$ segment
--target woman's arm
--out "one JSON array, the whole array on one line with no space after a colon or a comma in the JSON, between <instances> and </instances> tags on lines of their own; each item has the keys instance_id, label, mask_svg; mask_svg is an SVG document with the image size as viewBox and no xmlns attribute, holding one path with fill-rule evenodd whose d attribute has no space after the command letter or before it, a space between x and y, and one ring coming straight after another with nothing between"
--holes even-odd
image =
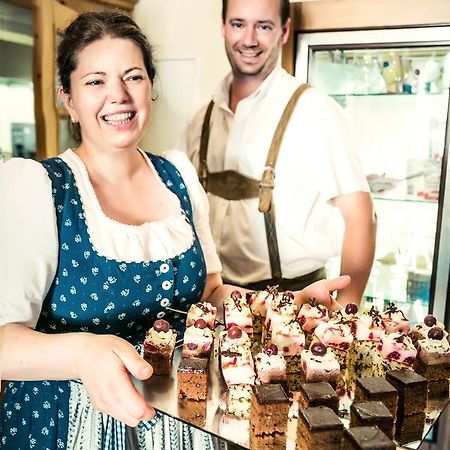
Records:
<instances>
[{"instance_id":1,"label":"woman's arm","mask_svg":"<svg viewBox=\"0 0 450 450\"><path fill-rule=\"evenodd\" d=\"M0 327L0 370L4 380L60 380L81 379L95 408L116 418L131 426L135 426L142 420L148 420L155 416L154 410L136 389L130 379L129 374L143 381L152 375L152 367L141 358L132 345L120 338L110 335L97 335L86 333L46 334L37 332L25 326L17 324L7 324Z\"/></svg>"}]
</instances>

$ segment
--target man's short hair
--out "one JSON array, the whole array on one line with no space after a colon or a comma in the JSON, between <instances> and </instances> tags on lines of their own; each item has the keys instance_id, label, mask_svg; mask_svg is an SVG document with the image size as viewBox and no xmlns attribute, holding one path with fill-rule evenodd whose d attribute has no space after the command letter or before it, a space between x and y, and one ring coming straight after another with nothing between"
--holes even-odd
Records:
<instances>
[{"instance_id":1,"label":"man's short hair","mask_svg":"<svg viewBox=\"0 0 450 450\"><path fill-rule=\"evenodd\" d=\"M289 17L289 10L290 4L289 0L280 0L280 14L282 26L284 26L286 23ZM227 12L228 0L222 0L222 20L224 24L225 22Z\"/></svg>"}]
</instances>

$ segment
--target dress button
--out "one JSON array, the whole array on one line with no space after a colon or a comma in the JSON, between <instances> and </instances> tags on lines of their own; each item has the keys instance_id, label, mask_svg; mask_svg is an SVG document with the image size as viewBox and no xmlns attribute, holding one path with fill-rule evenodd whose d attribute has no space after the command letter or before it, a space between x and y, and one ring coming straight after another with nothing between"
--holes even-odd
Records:
<instances>
[{"instance_id":1,"label":"dress button","mask_svg":"<svg viewBox=\"0 0 450 450\"><path fill-rule=\"evenodd\" d=\"M168 306L169 304L169 299L165 298L163 298L160 303L161 306L164 307Z\"/></svg>"},{"instance_id":2,"label":"dress button","mask_svg":"<svg viewBox=\"0 0 450 450\"><path fill-rule=\"evenodd\" d=\"M162 288L165 290L169 290L171 287L171 282L169 280L165 280L162 284Z\"/></svg>"},{"instance_id":3,"label":"dress button","mask_svg":"<svg viewBox=\"0 0 450 450\"><path fill-rule=\"evenodd\" d=\"M161 264L160 268L160 272L163 273L167 273L169 270L169 265L166 263L162 263L164 264Z\"/></svg>"},{"instance_id":4,"label":"dress button","mask_svg":"<svg viewBox=\"0 0 450 450\"><path fill-rule=\"evenodd\" d=\"M164 317L165 316L165 312L163 311L161 311L157 313L157 318L160 319Z\"/></svg>"}]
</instances>

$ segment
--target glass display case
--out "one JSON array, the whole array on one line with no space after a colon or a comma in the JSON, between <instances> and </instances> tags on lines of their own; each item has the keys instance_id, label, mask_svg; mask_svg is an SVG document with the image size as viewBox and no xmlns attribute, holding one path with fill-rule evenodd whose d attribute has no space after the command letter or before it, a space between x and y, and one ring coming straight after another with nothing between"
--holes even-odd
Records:
<instances>
[{"instance_id":1,"label":"glass display case","mask_svg":"<svg viewBox=\"0 0 450 450\"><path fill-rule=\"evenodd\" d=\"M295 76L324 91L342 106L355 135L361 159L373 197L378 220L377 242L375 259L365 294L365 309L373 304L382 310L388 302L397 302L414 323L430 310L444 320L449 278L450 218L448 177L448 122L450 71L450 27L421 28L307 33L298 35ZM328 268L330 276L339 271L339 260L331 262Z\"/></svg>"}]
</instances>

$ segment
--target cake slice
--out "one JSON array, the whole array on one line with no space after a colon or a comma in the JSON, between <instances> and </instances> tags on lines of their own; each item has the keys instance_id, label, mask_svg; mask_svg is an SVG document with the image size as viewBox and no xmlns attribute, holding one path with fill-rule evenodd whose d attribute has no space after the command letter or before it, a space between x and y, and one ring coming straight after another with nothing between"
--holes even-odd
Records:
<instances>
[{"instance_id":1,"label":"cake slice","mask_svg":"<svg viewBox=\"0 0 450 450\"><path fill-rule=\"evenodd\" d=\"M288 415L291 402L280 384L269 384L265 385L253 385L253 393L251 401L250 422L253 434L257 436L278 433L286 434L287 428Z\"/></svg>"},{"instance_id":2,"label":"cake slice","mask_svg":"<svg viewBox=\"0 0 450 450\"><path fill-rule=\"evenodd\" d=\"M186 327L193 326L196 321L200 319L204 320L209 328L214 331L217 311L217 308L208 302L199 302L191 305L188 311L186 322Z\"/></svg>"},{"instance_id":3,"label":"cake slice","mask_svg":"<svg viewBox=\"0 0 450 450\"><path fill-rule=\"evenodd\" d=\"M390 439L375 425L371 426L352 427L344 431L344 437L342 450L396 450L397 448L394 442Z\"/></svg>"},{"instance_id":4,"label":"cake slice","mask_svg":"<svg viewBox=\"0 0 450 450\"><path fill-rule=\"evenodd\" d=\"M427 379L410 369L402 369L400 370L390 371L386 373L386 380L397 390L399 397L397 415L409 415L421 413L425 411L427 404Z\"/></svg>"},{"instance_id":5,"label":"cake slice","mask_svg":"<svg viewBox=\"0 0 450 450\"><path fill-rule=\"evenodd\" d=\"M179 364L177 371L178 395L179 398L186 398L194 400L206 400L207 396L208 361L208 358L188 358L182 357Z\"/></svg>"},{"instance_id":6,"label":"cake slice","mask_svg":"<svg viewBox=\"0 0 450 450\"><path fill-rule=\"evenodd\" d=\"M395 419L397 414L398 394L396 389L383 377L365 377L356 379L356 385L354 401L381 401L387 408Z\"/></svg>"},{"instance_id":7,"label":"cake slice","mask_svg":"<svg viewBox=\"0 0 450 450\"><path fill-rule=\"evenodd\" d=\"M227 413L243 419L249 419L250 413L250 405L252 394L252 390L251 385L239 384L229 386L227 397Z\"/></svg>"},{"instance_id":8,"label":"cake slice","mask_svg":"<svg viewBox=\"0 0 450 450\"><path fill-rule=\"evenodd\" d=\"M392 415L385 405L380 401L354 401L350 408L350 427L369 426L375 425L379 427L379 429L391 439L394 437L394 419Z\"/></svg>"},{"instance_id":9,"label":"cake slice","mask_svg":"<svg viewBox=\"0 0 450 450\"><path fill-rule=\"evenodd\" d=\"M423 321L417 324L411 331L410 336L414 344L419 340L427 338L429 333L430 329L436 327L444 331L444 337L448 337L448 333L445 329L445 325L437 320L435 316L430 314L425 317Z\"/></svg>"},{"instance_id":10,"label":"cake slice","mask_svg":"<svg viewBox=\"0 0 450 450\"><path fill-rule=\"evenodd\" d=\"M399 445L403 446L416 441L422 441L426 420L426 416L425 412L409 415L399 415L397 419L395 430L395 439Z\"/></svg>"},{"instance_id":11,"label":"cake slice","mask_svg":"<svg viewBox=\"0 0 450 450\"><path fill-rule=\"evenodd\" d=\"M404 368L411 369L414 367L416 361L417 351L410 337L403 333L397 332L393 332L381 336L379 344L377 348L377 356L374 360L374 366L373 373L380 376L384 375L386 371L397 370Z\"/></svg>"},{"instance_id":12,"label":"cake slice","mask_svg":"<svg viewBox=\"0 0 450 450\"><path fill-rule=\"evenodd\" d=\"M344 426L342 422L332 409L324 406L305 408L307 409L299 411L296 446L296 450L336 450L341 448Z\"/></svg>"},{"instance_id":13,"label":"cake slice","mask_svg":"<svg viewBox=\"0 0 450 450\"><path fill-rule=\"evenodd\" d=\"M234 290L227 299L224 300L224 313L225 325L227 329L233 326L238 326L242 330L249 334L253 334L252 315L249 305L239 290Z\"/></svg>"},{"instance_id":14,"label":"cake slice","mask_svg":"<svg viewBox=\"0 0 450 450\"><path fill-rule=\"evenodd\" d=\"M176 341L176 331L170 327L170 324L166 321L162 319L157 319L152 326L147 332L143 343L144 351L144 359L152 365L154 375L169 375L172 370L173 355Z\"/></svg>"},{"instance_id":15,"label":"cake slice","mask_svg":"<svg viewBox=\"0 0 450 450\"><path fill-rule=\"evenodd\" d=\"M310 350L303 350L301 356L302 372L305 382L311 382L322 381L330 383L334 387L336 387L340 371L340 366L334 354L330 351L321 343L315 343L311 345Z\"/></svg>"},{"instance_id":16,"label":"cake slice","mask_svg":"<svg viewBox=\"0 0 450 450\"><path fill-rule=\"evenodd\" d=\"M314 299L310 299L309 302L302 305L298 314L298 318L303 331L306 333L311 334L313 333L315 329L320 323L328 321L329 317L328 310L325 306L321 305Z\"/></svg>"},{"instance_id":17,"label":"cake slice","mask_svg":"<svg viewBox=\"0 0 450 450\"><path fill-rule=\"evenodd\" d=\"M272 287L268 286L265 290L250 292L246 294L246 298L247 302L250 307L253 317L253 333L261 334L268 308L274 300L278 294L277 287Z\"/></svg>"},{"instance_id":18,"label":"cake slice","mask_svg":"<svg viewBox=\"0 0 450 450\"><path fill-rule=\"evenodd\" d=\"M387 334L396 332L399 333L408 334L410 331L410 321L406 317L403 312L393 302L389 302L386 309L381 315L382 320L385 330Z\"/></svg>"},{"instance_id":19,"label":"cake slice","mask_svg":"<svg viewBox=\"0 0 450 450\"><path fill-rule=\"evenodd\" d=\"M305 346L305 336L297 319L295 319L285 323L279 324L273 328L271 336L272 343L276 345L279 351L279 353L283 355L286 361L286 369L287 373L299 373L301 370L301 353Z\"/></svg>"},{"instance_id":20,"label":"cake slice","mask_svg":"<svg viewBox=\"0 0 450 450\"><path fill-rule=\"evenodd\" d=\"M214 332L207 325L206 321L200 318L196 320L192 326L187 327L184 336L182 354L183 357L204 357L209 358L213 346Z\"/></svg>"},{"instance_id":21,"label":"cake slice","mask_svg":"<svg viewBox=\"0 0 450 450\"><path fill-rule=\"evenodd\" d=\"M279 354L277 346L272 343L267 343L262 352L258 353L255 358L255 362L257 377L257 381L261 384L265 384L286 382L286 362L283 355Z\"/></svg>"},{"instance_id":22,"label":"cake slice","mask_svg":"<svg viewBox=\"0 0 450 450\"><path fill-rule=\"evenodd\" d=\"M339 408L339 398L336 392L328 382L315 382L313 383L301 383L298 395L299 409L303 410L309 407L325 406L331 408L337 415Z\"/></svg>"}]
</instances>

